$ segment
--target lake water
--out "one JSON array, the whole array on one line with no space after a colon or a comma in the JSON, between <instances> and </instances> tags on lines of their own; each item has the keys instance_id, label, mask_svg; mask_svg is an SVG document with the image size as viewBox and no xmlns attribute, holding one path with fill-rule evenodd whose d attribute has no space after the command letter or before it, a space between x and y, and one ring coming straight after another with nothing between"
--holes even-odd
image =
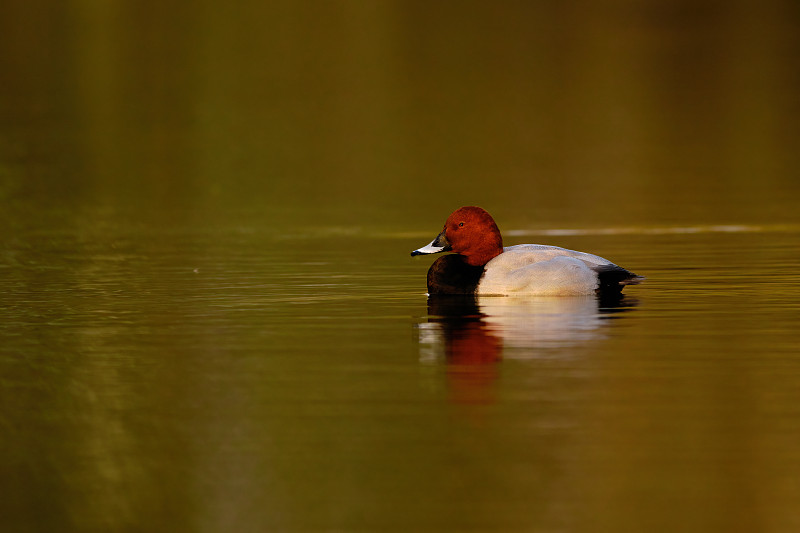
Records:
<instances>
[{"instance_id":1,"label":"lake water","mask_svg":"<svg viewBox=\"0 0 800 533\"><path fill-rule=\"evenodd\" d=\"M644 7L619 1L601 11L569 2L552 6L378 2L341 2L319 6L242 4L228 9L149 2L45 7L17 1L1 21L0 156L0 429L0 515L8 531L298 531L795 532L800 528L800 182L798 178L800 22L792 2L735 3L712 7L655 2ZM408 256L435 236L452 209L479 204L495 215L507 245L536 241L599 254L647 278L614 307L586 298L428 299L424 284L431 258Z\"/></svg>"}]
</instances>

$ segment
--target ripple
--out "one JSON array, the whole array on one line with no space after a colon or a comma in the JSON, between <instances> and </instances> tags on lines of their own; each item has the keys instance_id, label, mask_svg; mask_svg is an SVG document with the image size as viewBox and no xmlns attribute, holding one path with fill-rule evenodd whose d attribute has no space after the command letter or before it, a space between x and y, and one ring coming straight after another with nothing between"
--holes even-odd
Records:
<instances>
[{"instance_id":1,"label":"ripple","mask_svg":"<svg viewBox=\"0 0 800 533\"><path fill-rule=\"evenodd\" d=\"M652 235L685 234L730 233L785 233L800 232L800 225L793 224L775 225L735 225L704 225L669 227L638 227L634 226L628 227L602 228L572 229L512 230L503 231L504 235L513 236L563 236L586 235Z\"/></svg>"}]
</instances>

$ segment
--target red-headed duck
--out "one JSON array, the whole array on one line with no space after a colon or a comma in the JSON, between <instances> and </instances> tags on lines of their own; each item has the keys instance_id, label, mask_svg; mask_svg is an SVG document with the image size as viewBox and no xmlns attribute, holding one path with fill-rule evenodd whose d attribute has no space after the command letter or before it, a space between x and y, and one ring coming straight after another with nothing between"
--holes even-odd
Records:
<instances>
[{"instance_id":1,"label":"red-headed duck","mask_svg":"<svg viewBox=\"0 0 800 533\"><path fill-rule=\"evenodd\" d=\"M429 244L412 252L412 256L445 252L455 252L438 258L432 265L427 274L428 294L528 295L557 296L585 295L618 296L625 285L641 283L643 278L599 256L553 246L530 244L503 247L501 234L491 215L481 207L469 206L458 209L448 217L441 233Z\"/></svg>"}]
</instances>

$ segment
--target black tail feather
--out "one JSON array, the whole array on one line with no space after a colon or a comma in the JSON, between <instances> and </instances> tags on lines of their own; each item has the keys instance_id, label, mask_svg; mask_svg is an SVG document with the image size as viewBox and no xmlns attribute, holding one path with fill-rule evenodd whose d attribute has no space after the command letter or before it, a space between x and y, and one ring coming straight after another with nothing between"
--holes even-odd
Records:
<instances>
[{"instance_id":1,"label":"black tail feather","mask_svg":"<svg viewBox=\"0 0 800 533\"><path fill-rule=\"evenodd\" d=\"M623 288L627 285L633 285L641 283L645 278L616 265L610 264L596 267L595 270L598 274L599 280L599 286L596 290L598 296L606 297L620 295Z\"/></svg>"}]
</instances>

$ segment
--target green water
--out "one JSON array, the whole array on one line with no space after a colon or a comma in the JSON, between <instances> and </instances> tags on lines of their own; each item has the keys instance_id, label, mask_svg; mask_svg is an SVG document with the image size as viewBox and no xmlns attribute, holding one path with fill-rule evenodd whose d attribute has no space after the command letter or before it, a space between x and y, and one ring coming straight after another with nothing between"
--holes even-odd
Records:
<instances>
[{"instance_id":1,"label":"green water","mask_svg":"<svg viewBox=\"0 0 800 533\"><path fill-rule=\"evenodd\" d=\"M671 2L597 4L338 2L316 4L60 3L11 2L0 20L0 228L0 491L0 516L7 531L332 531L795 532L800 526L800 331L800 232L798 162L800 23L793 3L776 1L701 7ZM615 307L603 307L592 298L483 298L474 302L427 300L424 277L432 258L408 256L435 236L452 209L478 204L493 213L509 245L533 241L596 253L648 278Z\"/></svg>"}]
</instances>

